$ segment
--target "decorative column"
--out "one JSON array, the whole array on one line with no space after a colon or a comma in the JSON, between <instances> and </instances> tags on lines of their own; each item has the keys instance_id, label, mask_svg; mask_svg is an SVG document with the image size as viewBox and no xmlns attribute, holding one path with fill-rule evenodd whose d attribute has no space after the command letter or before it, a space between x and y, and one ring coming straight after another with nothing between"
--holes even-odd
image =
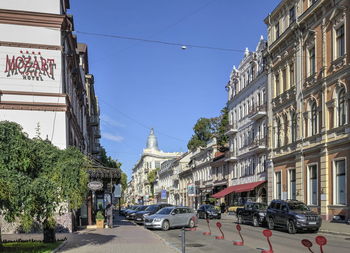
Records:
<instances>
[{"instance_id":1,"label":"decorative column","mask_svg":"<svg viewBox=\"0 0 350 253\"><path fill-rule=\"evenodd\" d=\"M330 193L332 193L332 189L330 189L330 185L328 180L329 176L329 169L330 171L329 164L328 153L328 149L326 146L322 148L320 155L320 207L320 213L322 217L328 220L329 219L328 214L329 197Z\"/></svg>"},{"instance_id":2,"label":"decorative column","mask_svg":"<svg viewBox=\"0 0 350 253\"><path fill-rule=\"evenodd\" d=\"M289 90L290 88L290 65L288 62L286 65L286 90Z\"/></svg>"}]
</instances>

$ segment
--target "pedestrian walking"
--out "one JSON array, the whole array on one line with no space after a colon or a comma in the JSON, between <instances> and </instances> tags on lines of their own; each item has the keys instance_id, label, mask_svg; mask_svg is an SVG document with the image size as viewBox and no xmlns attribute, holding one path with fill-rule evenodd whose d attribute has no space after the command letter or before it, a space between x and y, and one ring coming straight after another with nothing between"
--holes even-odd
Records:
<instances>
[{"instance_id":1,"label":"pedestrian walking","mask_svg":"<svg viewBox=\"0 0 350 253\"><path fill-rule=\"evenodd\" d=\"M109 204L108 204L105 210L105 215L107 218L107 225L109 228L113 228L113 205Z\"/></svg>"},{"instance_id":2,"label":"pedestrian walking","mask_svg":"<svg viewBox=\"0 0 350 253\"><path fill-rule=\"evenodd\" d=\"M222 202L220 206L221 210L221 213L224 213L226 208L226 206L224 202Z\"/></svg>"}]
</instances>

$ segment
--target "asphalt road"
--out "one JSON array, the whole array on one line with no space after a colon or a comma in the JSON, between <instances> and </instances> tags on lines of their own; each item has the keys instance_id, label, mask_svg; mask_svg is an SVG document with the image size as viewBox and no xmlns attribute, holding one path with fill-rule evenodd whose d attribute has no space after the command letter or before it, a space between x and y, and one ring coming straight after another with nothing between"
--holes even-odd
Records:
<instances>
[{"instance_id":1,"label":"asphalt road","mask_svg":"<svg viewBox=\"0 0 350 253\"><path fill-rule=\"evenodd\" d=\"M213 252L217 253L224 252L261 252L262 249L268 249L269 247L265 237L263 236L262 231L267 228L259 227L254 227L250 225L241 225L242 229L241 233L242 233L244 240L244 246L234 246L232 241L239 241L240 238L235 228L236 224L231 220L219 220L222 224L222 229L225 235L225 240L216 240L214 237L220 234L215 224L218 220L211 220L210 223L212 232L212 236L205 236L201 234L209 229L205 220L199 220L199 224L196 231L186 231L186 252L190 253ZM327 239L327 245L324 246L324 253L350 253L350 237L317 233L300 233L292 235L283 230L279 231L273 230L272 233L271 242L275 253L286 253L311 252L301 244L301 239L308 239L313 243L312 252L320 252L319 246L315 243L315 237L318 235L324 235ZM181 237L178 236L181 232L181 229L172 229L168 231L153 230L153 232L174 248L181 250Z\"/></svg>"}]
</instances>

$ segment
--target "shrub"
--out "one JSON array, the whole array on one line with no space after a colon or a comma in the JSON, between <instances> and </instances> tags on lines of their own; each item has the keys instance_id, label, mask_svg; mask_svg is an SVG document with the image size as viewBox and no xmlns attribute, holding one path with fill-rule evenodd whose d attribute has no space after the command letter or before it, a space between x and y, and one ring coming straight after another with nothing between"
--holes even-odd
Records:
<instances>
[{"instance_id":1,"label":"shrub","mask_svg":"<svg viewBox=\"0 0 350 253\"><path fill-rule=\"evenodd\" d=\"M104 217L102 212L100 211L99 210L96 214L96 220L104 220Z\"/></svg>"}]
</instances>

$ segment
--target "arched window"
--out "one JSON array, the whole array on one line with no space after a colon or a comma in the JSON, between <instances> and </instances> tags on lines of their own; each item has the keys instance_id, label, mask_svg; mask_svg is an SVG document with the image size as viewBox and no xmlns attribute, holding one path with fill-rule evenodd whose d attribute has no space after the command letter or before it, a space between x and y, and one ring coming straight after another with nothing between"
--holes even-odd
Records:
<instances>
[{"instance_id":1,"label":"arched window","mask_svg":"<svg viewBox=\"0 0 350 253\"><path fill-rule=\"evenodd\" d=\"M311 106L311 134L313 135L317 134L317 120L318 122L317 107L316 102L313 102Z\"/></svg>"},{"instance_id":2,"label":"arched window","mask_svg":"<svg viewBox=\"0 0 350 253\"><path fill-rule=\"evenodd\" d=\"M276 130L277 137L277 141L276 146L277 148L281 146L281 124L280 119L277 119L277 132Z\"/></svg>"},{"instance_id":3,"label":"arched window","mask_svg":"<svg viewBox=\"0 0 350 253\"><path fill-rule=\"evenodd\" d=\"M291 141L294 142L296 141L297 135L297 116L295 112L293 112L291 116Z\"/></svg>"},{"instance_id":4,"label":"arched window","mask_svg":"<svg viewBox=\"0 0 350 253\"><path fill-rule=\"evenodd\" d=\"M337 104L338 110L338 118L339 126L346 124L346 115L347 111L345 97L345 90L343 89L341 89L338 94L338 106Z\"/></svg>"}]
</instances>

